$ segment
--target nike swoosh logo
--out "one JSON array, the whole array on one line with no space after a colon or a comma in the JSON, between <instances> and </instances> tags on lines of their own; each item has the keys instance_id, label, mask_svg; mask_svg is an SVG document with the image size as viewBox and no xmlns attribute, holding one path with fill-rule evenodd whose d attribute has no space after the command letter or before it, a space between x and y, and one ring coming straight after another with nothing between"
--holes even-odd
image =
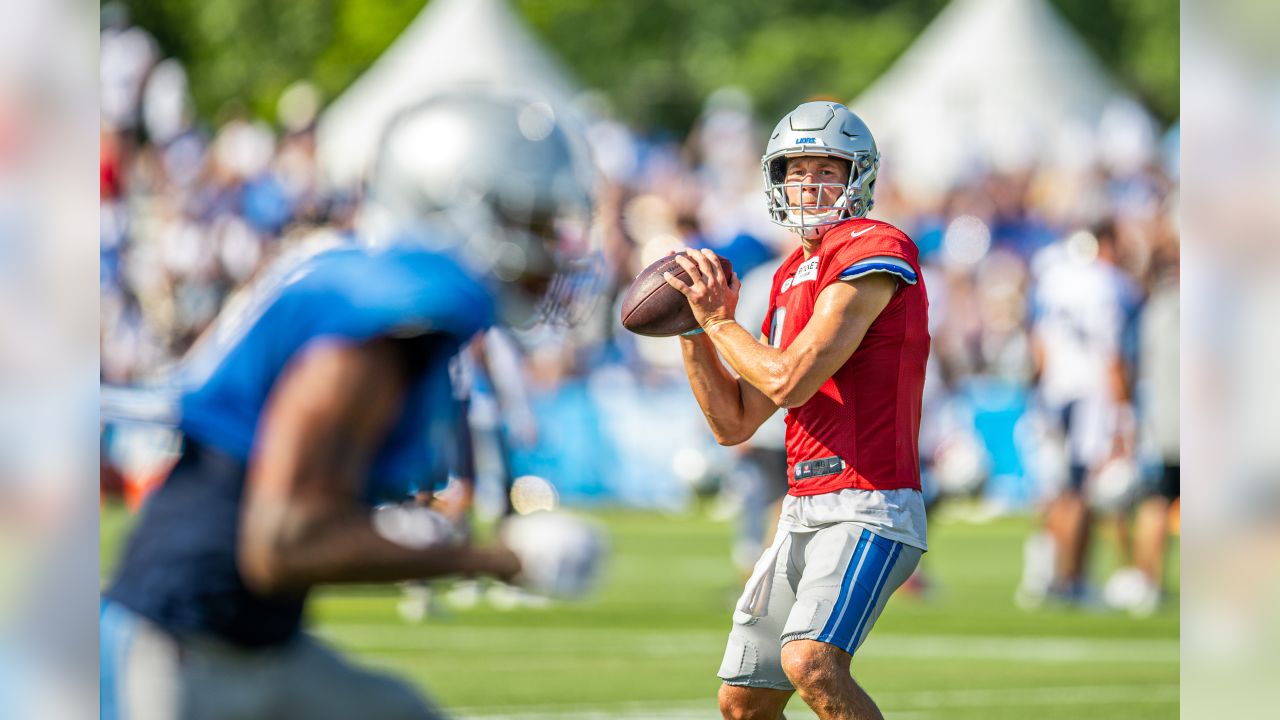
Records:
<instances>
[{"instance_id":1,"label":"nike swoosh logo","mask_svg":"<svg viewBox=\"0 0 1280 720\"><path fill-rule=\"evenodd\" d=\"M850 235L851 238L859 236L871 231L874 227L873 225L872 227L868 227L858 232L851 232Z\"/></svg>"}]
</instances>

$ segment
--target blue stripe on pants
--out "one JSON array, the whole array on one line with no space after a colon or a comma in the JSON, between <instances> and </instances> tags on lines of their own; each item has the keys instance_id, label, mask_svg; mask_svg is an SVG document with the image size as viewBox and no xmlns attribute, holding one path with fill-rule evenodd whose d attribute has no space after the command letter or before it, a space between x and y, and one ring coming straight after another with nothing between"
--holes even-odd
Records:
<instances>
[{"instance_id":1,"label":"blue stripe on pants","mask_svg":"<svg viewBox=\"0 0 1280 720\"><path fill-rule=\"evenodd\" d=\"M837 603L840 612L833 612L818 640L835 645L852 653L852 639L859 636L859 630L874 608L884 583L889 574L897 554L898 544L864 530L870 537L861 561L851 574L846 574L846 582L842 583L840 597Z\"/></svg>"},{"instance_id":2,"label":"blue stripe on pants","mask_svg":"<svg viewBox=\"0 0 1280 720\"><path fill-rule=\"evenodd\" d=\"M874 536L869 530L863 529L843 577L837 601L823 629L818 638L819 641L827 642L844 612L850 588L854 583L864 561L869 547L872 543Z\"/></svg>"},{"instance_id":3,"label":"blue stripe on pants","mask_svg":"<svg viewBox=\"0 0 1280 720\"><path fill-rule=\"evenodd\" d=\"M871 593L861 618L851 634L847 637L837 634L836 643L850 652L857 644L876 606L895 565L903 544L894 542L890 552L879 577Z\"/></svg>"},{"instance_id":4,"label":"blue stripe on pants","mask_svg":"<svg viewBox=\"0 0 1280 720\"><path fill-rule=\"evenodd\" d=\"M121 666L125 659L132 629L133 618L128 610L103 598L100 605L100 720L123 720L118 694L121 674L125 671Z\"/></svg>"},{"instance_id":5,"label":"blue stripe on pants","mask_svg":"<svg viewBox=\"0 0 1280 720\"><path fill-rule=\"evenodd\" d=\"M112 650L113 646L113 636L112 629L115 625L114 618L110 605L105 599L100 602L100 720L118 720L118 713L115 700L115 669Z\"/></svg>"}]
</instances>

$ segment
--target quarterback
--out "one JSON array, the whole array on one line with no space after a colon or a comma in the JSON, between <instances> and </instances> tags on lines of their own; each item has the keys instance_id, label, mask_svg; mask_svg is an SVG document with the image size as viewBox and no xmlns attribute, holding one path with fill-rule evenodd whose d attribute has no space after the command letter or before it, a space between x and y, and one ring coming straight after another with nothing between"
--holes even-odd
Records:
<instances>
[{"instance_id":1,"label":"quarterback","mask_svg":"<svg viewBox=\"0 0 1280 720\"><path fill-rule=\"evenodd\" d=\"M688 284L668 273L666 281L685 295L700 326L680 339L688 380L714 435L725 446L742 442L780 408L785 408L788 486L774 543L761 556L736 607L720 675L719 705L724 718L778 719L794 691L824 720L883 718L877 706L851 676L850 660L878 618L891 594L909 577L927 548L917 446L922 393L929 346L927 323L928 300L913 241L891 224L865 218L872 205L879 155L867 125L841 104L809 101L785 116L774 129L762 160L768 208L774 222L798 233L801 242L776 271L760 339L734 321L740 281L725 275L709 249L676 256L691 278Z\"/></svg>"}]
</instances>

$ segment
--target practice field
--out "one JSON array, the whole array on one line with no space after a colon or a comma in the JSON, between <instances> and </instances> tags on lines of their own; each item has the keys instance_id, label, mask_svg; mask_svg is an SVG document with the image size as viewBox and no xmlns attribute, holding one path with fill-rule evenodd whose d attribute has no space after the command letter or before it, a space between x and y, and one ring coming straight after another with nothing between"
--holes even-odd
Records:
<instances>
[{"instance_id":1,"label":"practice field","mask_svg":"<svg viewBox=\"0 0 1280 720\"><path fill-rule=\"evenodd\" d=\"M540 609L496 610L487 602L468 610L447 609L419 624L404 623L397 614L398 590L378 588L325 590L313 605L311 621L316 632L363 662L392 669L418 683L458 718L565 720L624 718L635 720L711 720L715 717L715 675L740 582L727 557L731 526L695 516L671 516L614 511L596 514L611 534L612 561L601 589L587 602ZM1178 617L1176 605L1141 621L1121 614L1054 609L1026 614L1011 603L1030 520L1007 518L980 525L944 519L930 525L931 552L924 559L934 583L928 600L896 596L854 660L854 674L873 694L890 719L985 720L1024 719L1140 720L1178 717ZM113 506L103 513L104 571L113 560L128 518ZM1099 569L1110 568L1113 543L1100 537L1095 550ZM814 717L797 697L787 713L790 719ZM1176 541L1171 563L1176 599Z\"/></svg>"}]
</instances>

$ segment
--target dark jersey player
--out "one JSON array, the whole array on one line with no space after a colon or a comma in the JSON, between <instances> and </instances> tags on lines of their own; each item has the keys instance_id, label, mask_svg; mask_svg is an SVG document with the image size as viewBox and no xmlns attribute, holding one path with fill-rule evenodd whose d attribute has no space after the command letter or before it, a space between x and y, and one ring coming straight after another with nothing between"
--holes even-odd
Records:
<instances>
[{"instance_id":1,"label":"dark jersey player","mask_svg":"<svg viewBox=\"0 0 1280 720\"><path fill-rule=\"evenodd\" d=\"M710 250L676 257L692 278L687 284L670 275L667 281L685 294L701 327L681 340L687 373L695 395L715 435L722 444L742 443L779 408L786 408L786 444L790 483L773 545L764 552L737 606L722 666L720 704L724 718L778 718L795 690L821 718L881 718L880 710L850 675L850 659L875 623L890 595L912 572L926 548L924 503L920 491L918 432L927 351L927 297L913 242L895 227L864 217L870 208L879 156L866 124L840 104L811 101L790 112L773 131L763 162L769 209L775 222L796 231L802 240L774 275L768 311L759 340L734 320L739 280L724 275Z\"/></svg>"},{"instance_id":2,"label":"dark jersey player","mask_svg":"<svg viewBox=\"0 0 1280 720\"><path fill-rule=\"evenodd\" d=\"M323 583L382 582L465 573L511 579L522 571L520 559L508 548L395 542L377 528L371 509L380 502L404 500L424 490L423 478L446 478L459 421L448 362L467 341L496 320L529 321L537 308L554 313L563 308L566 295L547 291L574 287L559 274L586 239L566 232L574 220L584 221L589 203L586 159L547 106L461 93L438 97L400 113L384 136L371 193L369 245L323 251L270 279L238 318L226 324L190 362L181 404L182 458L146 507L103 600L101 623L101 705L103 718L439 718L424 698L394 679L353 667L300 630L309 589Z\"/></svg>"}]
</instances>

